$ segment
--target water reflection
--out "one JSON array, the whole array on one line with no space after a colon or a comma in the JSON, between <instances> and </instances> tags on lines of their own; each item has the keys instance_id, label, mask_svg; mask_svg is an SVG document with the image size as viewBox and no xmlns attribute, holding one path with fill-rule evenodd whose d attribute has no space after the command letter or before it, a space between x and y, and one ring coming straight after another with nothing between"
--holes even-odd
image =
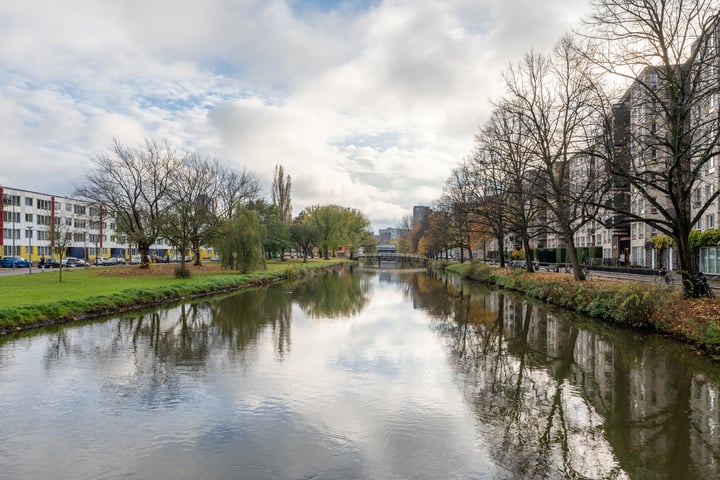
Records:
<instances>
[{"instance_id":1,"label":"water reflection","mask_svg":"<svg viewBox=\"0 0 720 480\"><path fill-rule=\"evenodd\" d=\"M697 479L719 477L718 403L720 368L680 344L587 322L519 298L465 283L455 278L403 272L355 272L345 269L311 278L100 322L67 326L0 338L0 471L8 478L104 478L385 479L490 478Z\"/></svg>"},{"instance_id":2,"label":"water reflection","mask_svg":"<svg viewBox=\"0 0 720 480\"><path fill-rule=\"evenodd\" d=\"M417 279L412 292L413 299L422 298L426 308L440 320L433 325L447 342L467 400L475 411L479 428L490 431L497 439L493 447L494 459L520 476L530 478L719 478L720 445L718 434L718 366L673 342L582 322L563 313L554 312L521 298L482 290L455 279ZM429 280L448 295L427 295Z\"/></svg>"}]
</instances>

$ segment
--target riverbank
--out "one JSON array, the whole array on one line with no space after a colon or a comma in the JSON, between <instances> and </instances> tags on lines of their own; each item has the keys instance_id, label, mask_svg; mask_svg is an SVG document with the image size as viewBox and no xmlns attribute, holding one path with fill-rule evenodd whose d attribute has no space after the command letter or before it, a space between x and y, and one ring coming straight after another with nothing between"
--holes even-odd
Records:
<instances>
[{"instance_id":1,"label":"riverbank","mask_svg":"<svg viewBox=\"0 0 720 480\"><path fill-rule=\"evenodd\" d=\"M314 260L307 263L301 261L269 262L267 270L244 274L223 270L216 264L207 264L199 267L189 266L193 276L183 279L174 277L175 264L153 264L150 269L141 269L137 266L78 269L67 269L62 272L62 283L57 270L0 278L0 334L137 310L195 297L227 292L244 288L263 285L293 277L305 275L317 270L344 263L345 261Z\"/></svg>"},{"instance_id":2,"label":"riverbank","mask_svg":"<svg viewBox=\"0 0 720 480\"><path fill-rule=\"evenodd\" d=\"M571 274L535 272L531 273L522 270L510 271L475 263L455 263L439 262L433 267L448 271L472 280L495 285L505 289L516 291L547 303L575 311L603 321L672 337L681 340L713 354L720 354L720 298L685 299L680 290L639 281L618 281L608 278L582 282L576 282Z\"/></svg>"}]
</instances>

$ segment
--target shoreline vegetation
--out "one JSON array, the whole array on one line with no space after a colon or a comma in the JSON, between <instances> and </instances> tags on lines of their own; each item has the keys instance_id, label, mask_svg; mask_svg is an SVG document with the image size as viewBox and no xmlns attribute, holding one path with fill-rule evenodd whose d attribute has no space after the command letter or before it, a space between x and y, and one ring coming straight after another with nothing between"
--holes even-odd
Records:
<instances>
[{"instance_id":1,"label":"shoreline vegetation","mask_svg":"<svg viewBox=\"0 0 720 480\"><path fill-rule=\"evenodd\" d=\"M348 263L347 259L315 259L302 264L302 260L269 261L266 270L244 274L221 269L217 264L207 263L199 267L190 266L192 277L182 279L174 277L174 264L158 264L149 269L140 269L134 266L63 270L63 281L59 283L57 270L14 276L0 277L0 335L9 333L134 311L189 299L266 285ZM455 274L464 278L526 295L552 305L580 313L601 321L678 339L720 358L720 298L685 299L678 288L672 290L651 283L607 278L583 282L575 282L571 274L535 272L531 274L521 270L510 271L476 262L434 261L429 268Z\"/></svg>"},{"instance_id":2,"label":"shoreline vegetation","mask_svg":"<svg viewBox=\"0 0 720 480\"><path fill-rule=\"evenodd\" d=\"M58 270L37 271L30 275L14 275L0 278L0 334L6 334L40 327L90 319L158 306L188 299L260 286L291 278L295 278L334 266L346 264L347 260L329 260L315 259L304 263L300 260L276 261L268 262L266 270L244 274L220 269L220 265L208 263L198 267L189 266L192 277L180 279L175 277L174 269L178 264L157 264L148 269L141 269L135 266L127 266L81 269L63 269L61 283L58 278Z\"/></svg>"},{"instance_id":3,"label":"shoreline vegetation","mask_svg":"<svg viewBox=\"0 0 720 480\"><path fill-rule=\"evenodd\" d=\"M720 298L685 299L680 288L673 289L645 282L606 278L576 283L571 274L535 272L529 273L523 270L511 271L484 265L480 262L463 263L444 261L435 261L430 268L457 274L464 278L521 293L549 304L577 312L602 321L678 339L707 352L717 359L720 352Z\"/></svg>"}]
</instances>

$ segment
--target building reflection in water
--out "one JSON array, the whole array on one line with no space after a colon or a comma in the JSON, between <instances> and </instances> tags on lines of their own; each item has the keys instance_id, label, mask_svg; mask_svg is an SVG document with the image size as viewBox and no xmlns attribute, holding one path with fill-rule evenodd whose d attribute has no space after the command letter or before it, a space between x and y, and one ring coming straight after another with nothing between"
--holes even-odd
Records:
<instances>
[{"instance_id":1,"label":"building reflection in water","mask_svg":"<svg viewBox=\"0 0 720 480\"><path fill-rule=\"evenodd\" d=\"M503 440L490 442L496 446L493 453L498 462L516 474L531 478L720 478L720 449L718 407L720 367L684 345L657 337L614 328L551 309L530 300L464 283L458 279L416 277L409 292L416 307L429 310L435 320L433 326L446 340L467 401L473 407L479 427L488 435ZM438 287L444 294L430 293Z\"/></svg>"}]
</instances>

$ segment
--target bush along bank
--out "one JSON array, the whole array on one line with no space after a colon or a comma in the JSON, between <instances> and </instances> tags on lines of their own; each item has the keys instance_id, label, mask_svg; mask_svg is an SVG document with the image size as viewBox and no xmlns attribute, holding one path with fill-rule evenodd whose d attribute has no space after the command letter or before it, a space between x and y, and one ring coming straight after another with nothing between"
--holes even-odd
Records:
<instances>
[{"instance_id":1,"label":"bush along bank","mask_svg":"<svg viewBox=\"0 0 720 480\"><path fill-rule=\"evenodd\" d=\"M720 353L720 298L685 299L679 289L668 292L667 288L644 282L628 281L594 281L576 282L571 275L539 272L529 273L523 270L510 271L494 267L488 267L479 262L471 262L463 264L442 262L432 265L432 268L457 274L465 278L521 293L559 307L578 312L593 318L623 326L671 336L713 353Z\"/></svg>"},{"instance_id":2,"label":"bush along bank","mask_svg":"<svg viewBox=\"0 0 720 480\"><path fill-rule=\"evenodd\" d=\"M279 281L310 275L341 265L337 264L317 266L291 266L282 270L258 272L243 274L223 274L198 280L189 279L185 281L152 288L130 288L113 295L94 296L11 308L0 308L0 334L65 323L149 308L187 299L229 292L245 288L263 286Z\"/></svg>"}]
</instances>

